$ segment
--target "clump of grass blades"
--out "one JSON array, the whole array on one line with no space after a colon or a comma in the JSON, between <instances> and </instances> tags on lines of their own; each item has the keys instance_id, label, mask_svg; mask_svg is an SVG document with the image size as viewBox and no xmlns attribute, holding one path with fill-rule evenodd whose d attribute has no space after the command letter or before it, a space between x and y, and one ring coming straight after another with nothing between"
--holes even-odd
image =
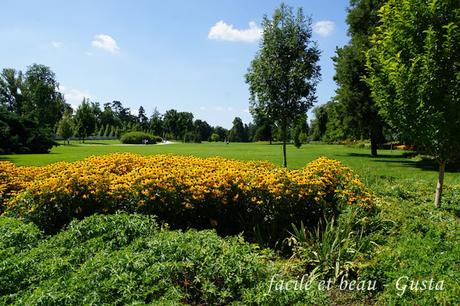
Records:
<instances>
[{"instance_id":1,"label":"clump of grass blades","mask_svg":"<svg viewBox=\"0 0 460 306\"><path fill-rule=\"evenodd\" d=\"M325 217L314 227L310 229L305 226L302 221L299 226L292 224L292 231L290 231L290 237L285 241L293 250L293 257L300 259L307 272L316 277L331 277L335 283L342 276L353 272L354 265L353 261L357 255L362 251L366 244L364 237L364 226L358 224L356 211L344 214L338 219L334 217Z\"/></svg>"}]
</instances>

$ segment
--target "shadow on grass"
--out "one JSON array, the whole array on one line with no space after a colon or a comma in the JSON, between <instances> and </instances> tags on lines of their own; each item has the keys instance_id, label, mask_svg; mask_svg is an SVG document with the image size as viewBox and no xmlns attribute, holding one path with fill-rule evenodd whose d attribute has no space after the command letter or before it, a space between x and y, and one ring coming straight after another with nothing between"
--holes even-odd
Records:
<instances>
[{"instance_id":1,"label":"shadow on grass","mask_svg":"<svg viewBox=\"0 0 460 306\"><path fill-rule=\"evenodd\" d=\"M73 147L83 145L105 145L103 146L109 145L113 145L113 143L101 142L96 142L91 141L87 142L75 142L68 144L64 144L60 143L59 146L69 147Z\"/></svg>"},{"instance_id":2,"label":"shadow on grass","mask_svg":"<svg viewBox=\"0 0 460 306\"><path fill-rule=\"evenodd\" d=\"M11 158L8 156L0 156L0 161L11 161Z\"/></svg>"},{"instance_id":3,"label":"shadow on grass","mask_svg":"<svg viewBox=\"0 0 460 306\"><path fill-rule=\"evenodd\" d=\"M458 218L460 218L460 209L456 207L452 207L448 206L449 207L443 207L441 203L441 205L442 209L448 212L453 214Z\"/></svg>"},{"instance_id":4,"label":"shadow on grass","mask_svg":"<svg viewBox=\"0 0 460 306\"><path fill-rule=\"evenodd\" d=\"M387 158L394 159L398 158L401 159L406 158L410 158L416 156L417 154L413 152L404 152L404 153L396 155L392 154L378 154L377 156L373 156L369 153L347 153L348 156L355 157L359 157L363 158L366 157L374 159L383 158Z\"/></svg>"},{"instance_id":5,"label":"shadow on grass","mask_svg":"<svg viewBox=\"0 0 460 306\"><path fill-rule=\"evenodd\" d=\"M417 155L412 152L408 152L400 155L393 155L383 154L373 157L369 154L361 153L348 153L348 156L354 157L358 157L362 158L367 157L374 162L383 163L399 164L405 167L412 167L427 171L433 171L437 172L439 170L439 166L437 162L431 158L423 157L419 160L411 160L411 158ZM460 172L460 161L453 162L447 163L445 172L452 173Z\"/></svg>"}]
</instances>

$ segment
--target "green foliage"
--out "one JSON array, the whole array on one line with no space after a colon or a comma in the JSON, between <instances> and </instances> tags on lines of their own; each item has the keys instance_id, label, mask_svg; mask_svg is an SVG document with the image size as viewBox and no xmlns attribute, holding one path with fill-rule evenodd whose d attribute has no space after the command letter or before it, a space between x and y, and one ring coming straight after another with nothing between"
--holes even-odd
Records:
<instances>
[{"instance_id":1,"label":"green foliage","mask_svg":"<svg viewBox=\"0 0 460 306\"><path fill-rule=\"evenodd\" d=\"M327 301L324 295L314 290L306 291L268 291L271 277L275 273L286 279L290 278L275 261L276 257L269 251L262 251L256 246L244 242L241 237L221 238L211 231L189 231L185 232L161 230L150 216L117 214L108 216L92 216L78 222L73 222L67 230L41 241L31 249L0 258L0 304L16 305L61 304L73 305L90 304L103 304L120 305L144 303L158 305L172 304L243 305L263 304L292 305L304 305L323 304Z\"/></svg>"},{"instance_id":2,"label":"green foliage","mask_svg":"<svg viewBox=\"0 0 460 306\"><path fill-rule=\"evenodd\" d=\"M155 144L157 141L157 137L149 133L136 131L132 131L134 132L128 132L122 135L120 139L120 142L124 144L144 144L144 141L147 140L147 144Z\"/></svg>"},{"instance_id":3,"label":"green foliage","mask_svg":"<svg viewBox=\"0 0 460 306\"><path fill-rule=\"evenodd\" d=\"M373 232L370 238L375 242L376 247L370 255L363 257L360 261L360 277L377 280L380 292L376 296L378 304L425 305L453 305L457 303L460 295L460 287L458 280L460 265L458 258L460 251L459 239L460 235L460 224L458 216L460 211L459 198L459 186L448 186L445 191L446 208L442 210L435 209L431 204L432 194L429 183L414 179L407 179L398 181L378 179L372 184L372 188L381 199L380 211L378 217L382 226ZM444 281L443 290L410 290L410 280L414 282L419 281L419 289L423 280L428 281L432 278L435 282ZM406 276L409 280L401 279L399 288L407 284L405 292L397 289L396 284L399 278Z\"/></svg>"},{"instance_id":4,"label":"green foliage","mask_svg":"<svg viewBox=\"0 0 460 306\"><path fill-rule=\"evenodd\" d=\"M42 233L34 224L30 223L25 223L17 219L4 217L0 217L0 258L5 258L23 251L28 250L34 247L42 237Z\"/></svg>"},{"instance_id":5,"label":"green foliage","mask_svg":"<svg viewBox=\"0 0 460 306\"><path fill-rule=\"evenodd\" d=\"M40 127L54 128L62 116L66 107L63 95L58 91L59 87L54 74L49 67L42 65L34 64L29 66L24 76L24 82L21 91L24 97L22 108L22 114L38 123Z\"/></svg>"},{"instance_id":6,"label":"green foliage","mask_svg":"<svg viewBox=\"0 0 460 306\"><path fill-rule=\"evenodd\" d=\"M433 0L390 0L379 11L380 23L372 40L373 45L367 54L367 63L370 73L368 81L372 89L373 94L385 117L397 130L441 161L445 161L460 151L460 83L460 2L456 0L437 1Z\"/></svg>"},{"instance_id":7,"label":"green foliage","mask_svg":"<svg viewBox=\"0 0 460 306\"><path fill-rule=\"evenodd\" d=\"M184 135L183 142L188 143L201 143L201 139L202 141L200 134L196 132L186 132Z\"/></svg>"},{"instance_id":8,"label":"green foliage","mask_svg":"<svg viewBox=\"0 0 460 306\"><path fill-rule=\"evenodd\" d=\"M352 273L355 266L353 262L366 244L366 240L363 236L365 226L361 223L365 214L354 208L348 210L340 215L339 219L325 217L315 228L306 228L302 221L298 227L292 223L291 237L286 239L286 242L293 247L294 257L300 259L304 268L308 273L318 275L324 278L331 278L334 283L341 277Z\"/></svg>"},{"instance_id":9,"label":"green foliage","mask_svg":"<svg viewBox=\"0 0 460 306\"><path fill-rule=\"evenodd\" d=\"M74 121L74 134L78 137L83 140L94 133L96 126L96 116L93 111L93 107L88 99L84 99L77 109L75 114Z\"/></svg>"},{"instance_id":10,"label":"green foliage","mask_svg":"<svg viewBox=\"0 0 460 306\"><path fill-rule=\"evenodd\" d=\"M193 114L189 112L178 112L173 109L166 111L163 117L163 126L166 133L170 134L173 139L182 140L184 137L185 133L189 132L193 130Z\"/></svg>"},{"instance_id":11,"label":"green foliage","mask_svg":"<svg viewBox=\"0 0 460 306\"><path fill-rule=\"evenodd\" d=\"M215 133L212 133L210 137L210 141L213 142L218 142L220 139L219 135Z\"/></svg>"},{"instance_id":12,"label":"green foliage","mask_svg":"<svg viewBox=\"0 0 460 306\"><path fill-rule=\"evenodd\" d=\"M17 71L13 69L9 69L5 68L0 75L0 106L6 109L7 111L16 113L17 115L21 115L23 112L23 102L24 98L21 89L23 85L23 76L21 71Z\"/></svg>"},{"instance_id":13,"label":"green foliage","mask_svg":"<svg viewBox=\"0 0 460 306\"><path fill-rule=\"evenodd\" d=\"M319 51L316 46L311 40L311 21L305 17L301 8L294 14L292 8L282 4L275 11L271 19L264 17L262 24L263 34L261 46L246 75L246 81L249 85L251 108L264 114L281 129L281 138L283 142L283 165L287 166L285 145L288 140L287 136L288 128L313 105L315 98L315 88L320 75L318 63L319 57Z\"/></svg>"},{"instance_id":14,"label":"green foliage","mask_svg":"<svg viewBox=\"0 0 460 306\"><path fill-rule=\"evenodd\" d=\"M254 131L252 141L268 141L272 142L273 138L274 123L270 119L267 115L262 112L265 110L251 108L250 110L253 118L254 126Z\"/></svg>"},{"instance_id":15,"label":"green foliage","mask_svg":"<svg viewBox=\"0 0 460 306\"><path fill-rule=\"evenodd\" d=\"M243 124L242 119L238 117L235 117L233 121L233 125L229 132L229 141L234 142L247 142L248 140L247 127L248 126Z\"/></svg>"},{"instance_id":16,"label":"green foliage","mask_svg":"<svg viewBox=\"0 0 460 306\"><path fill-rule=\"evenodd\" d=\"M294 141L294 145L298 148L300 148L302 144L302 143L306 142L306 136L308 133L307 117L306 115L302 117L300 117L300 118L293 128L292 137Z\"/></svg>"},{"instance_id":17,"label":"green foliage","mask_svg":"<svg viewBox=\"0 0 460 306\"><path fill-rule=\"evenodd\" d=\"M229 131L223 127L217 126L213 128L213 132L219 135L219 140L221 141L225 141L225 140L228 136Z\"/></svg>"},{"instance_id":18,"label":"green foliage","mask_svg":"<svg viewBox=\"0 0 460 306\"><path fill-rule=\"evenodd\" d=\"M368 84L364 80L367 75L365 52L370 48L371 44L368 37L373 33L378 23L377 11L385 1L381 0L351 0L350 6L347 17L347 22L349 26L349 32L351 39L347 45L336 50L336 55L333 59L335 64L336 73L334 79L339 86L337 90L336 99L341 111L334 115L339 117L340 125L327 127L330 134L336 134L334 138L349 139L371 139L371 155L377 156L377 145L384 142L383 134L384 122L378 112L379 110L374 100L371 96L371 91ZM335 131L339 131L339 136ZM332 135L328 137L332 139Z\"/></svg>"},{"instance_id":19,"label":"green foliage","mask_svg":"<svg viewBox=\"0 0 460 306\"><path fill-rule=\"evenodd\" d=\"M203 141L208 141L211 135L212 131L212 127L205 121L203 121L198 119L194 121L193 126L194 133L197 135L197 139L199 139Z\"/></svg>"},{"instance_id":20,"label":"green foliage","mask_svg":"<svg viewBox=\"0 0 460 306\"><path fill-rule=\"evenodd\" d=\"M373 46L367 53L367 63L369 74L368 82L385 118L405 137L437 159L439 163L439 176L436 191L435 206L440 207L446 161L457 156L460 149L460 73L460 2L456 0L439 1L435 0L390 0L380 10L380 23L372 39Z\"/></svg>"},{"instance_id":21,"label":"green foliage","mask_svg":"<svg viewBox=\"0 0 460 306\"><path fill-rule=\"evenodd\" d=\"M62 137L63 137L63 139L68 141L73 135L74 131L74 127L72 118L70 114L64 114L64 115L58 124L57 134ZM102 125L101 128L102 130Z\"/></svg>"},{"instance_id":22,"label":"green foliage","mask_svg":"<svg viewBox=\"0 0 460 306\"><path fill-rule=\"evenodd\" d=\"M0 149L0 153L4 154L19 153L48 153L51 148L56 144L52 132L47 128L41 127L34 121L20 117L16 113L4 111L0 109L0 141L1 145Z\"/></svg>"}]
</instances>

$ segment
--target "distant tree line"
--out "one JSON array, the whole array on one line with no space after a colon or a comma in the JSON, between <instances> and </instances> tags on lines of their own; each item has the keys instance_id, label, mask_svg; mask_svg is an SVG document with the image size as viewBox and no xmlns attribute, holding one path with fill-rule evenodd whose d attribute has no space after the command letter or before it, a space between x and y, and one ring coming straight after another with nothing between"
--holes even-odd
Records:
<instances>
[{"instance_id":1,"label":"distant tree line","mask_svg":"<svg viewBox=\"0 0 460 306\"><path fill-rule=\"evenodd\" d=\"M65 97L59 90L59 84L50 68L43 65L33 64L24 72L8 68L2 70L0 77L0 154L19 153L47 153L55 143L56 136L68 141L74 137L83 141L89 137L95 137L101 139L114 139L129 131L143 131L166 139L197 143L202 141L225 142L280 141L281 137L280 129L261 114L253 114L254 122L245 124L240 117L234 118L232 126L229 130L221 126L212 126L204 120L196 119L191 112L183 112L173 109L167 110L163 115L155 108L151 116L147 116L144 106L140 106L136 115L119 101L114 101L102 104L85 98L75 110L65 101ZM294 136L296 128L288 133ZM306 141L305 132L301 138ZM303 124L306 126L306 116Z\"/></svg>"},{"instance_id":2,"label":"distant tree line","mask_svg":"<svg viewBox=\"0 0 460 306\"><path fill-rule=\"evenodd\" d=\"M84 99L74 112L70 108L64 113L56 128L57 135L67 140L75 136L82 141L89 137L108 138L118 138L123 134L130 131L143 131L160 137L164 139L198 143L202 141L219 142L217 141L236 142L269 141L280 140L280 131L275 125L268 123L263 117L256 117L253 123L245 124L240 117L235 117L232 123L232 128L228 129L218 126L212 126L204 120L196 119L191 112L183 112L173 109L167 110L163 115L155 108L152 115L148 117L143 106L139 107L136 116L119 101L115 101L101 105L97 102L93 102L88 99ZM305 115L304 126L307 126ZM307 139L304 133L303 141ZM306 133L306 128L301 131Z\"/></svg>"}]
</instances>

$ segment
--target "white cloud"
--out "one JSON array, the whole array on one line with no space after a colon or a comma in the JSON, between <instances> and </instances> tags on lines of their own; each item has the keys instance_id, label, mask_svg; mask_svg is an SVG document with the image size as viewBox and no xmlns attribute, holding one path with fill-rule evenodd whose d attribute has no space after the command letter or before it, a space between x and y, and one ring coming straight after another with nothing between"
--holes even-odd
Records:
<instances>
[{"instance_id":1,"label":"white cloud","mask_svg":"<svg viewBox=\"0 0 460 306\"><path fill-rule=\"evenodd\" d=\"M63 47L63 43L61 42L56 41L52 41L51 44L51 46L57 49L58 49Z\"/></svg>"},{"instance_id":2,"label":"white cloud","mask_svg":"<svg viewBox=\"0 0 460 306\"><path fill-rule=\"evenodd\" d=\"M99 35L95 35L93 40L91 43L92 46L96 48L100 48L105 50L111 53L117 53L120 49L117 44L115 40L110 36L106 34L97 34Z\"/></svg>"},{"instance_id":3,"label":"white cloud","mask_svg":"<svg viewBox=\"0 0 460 306\"><path fill-rule=\"evenodd\" d=\"M199 109L203 111L206 110L206 107L202 106L200 106Z\"/></svg>"},{"instance_id":4,"label":"white cloud","mask_svg":"<svg viewBox=\"0 0 460 306\"><path fill-rule=\"evenodd\" d=\"M249 22L249 28L245 29L237 29L221 20L217 22L214 26L212 26L208 34L208 39L215 40L219 40L237 42L254 42L260 39L262 35L262 29L253 21Z\"/></svg>"},{"instance_id":5,"label":"white cloud","mask_svg":"<svg viewBox=\"0 0 460 306\"><path fill-rule=\"evenodd\" d=\"M247 108L242 111L245 113L250 114L250 110Z\"/></svg>"},{"instance_id":6,"label":"white cloud","mask_svg":"<svg viewBox=\"0 0 460 306\"><path fill-rule=\"evenodd\" d=\"M91 94L88 92L73 88L68 88L64 86L60 85L60 90L64 95L64 97L67 103L71 104L72 107L75 111L78 106L83 100L85 98L91 98Z\"/></svg>"},{"instance_id":7,"label":"white cloud","mask_svg":"<svg viewBox=\"0 0 460 306\"><path fill-rule=\"evenodd\" d=\"M313 28L313 32L323 37L326 37L330 35L333 31L335 27L335 23L332 21L327 20L324 20L314 23Z\"/></svg>"}]
</instances>

